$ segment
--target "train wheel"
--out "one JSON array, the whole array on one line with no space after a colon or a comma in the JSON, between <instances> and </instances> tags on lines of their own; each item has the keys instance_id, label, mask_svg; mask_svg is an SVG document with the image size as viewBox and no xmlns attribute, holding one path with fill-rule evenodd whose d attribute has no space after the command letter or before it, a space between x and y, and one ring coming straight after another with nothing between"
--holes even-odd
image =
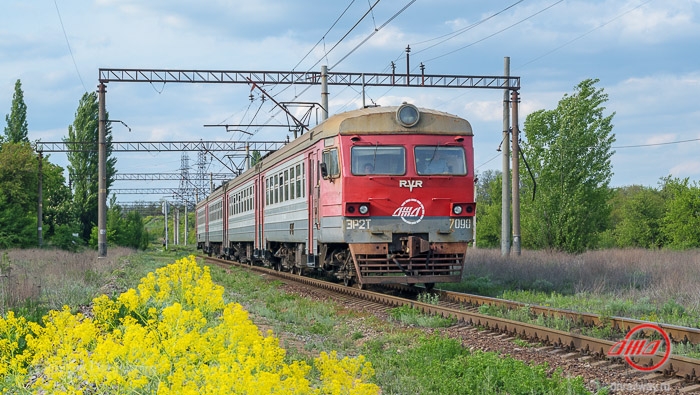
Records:
<instances>
[{"instance_id":1,"label":"train wheel","mask_svg":"<svg viewBox=\"0 0 700 395\"><path fill-rule=\"evenodd\" d=\"M353 285L354 282L352 277L347 276L343 278L343 282L345 286L349 287Z\"/></svg>"}]
</instances>

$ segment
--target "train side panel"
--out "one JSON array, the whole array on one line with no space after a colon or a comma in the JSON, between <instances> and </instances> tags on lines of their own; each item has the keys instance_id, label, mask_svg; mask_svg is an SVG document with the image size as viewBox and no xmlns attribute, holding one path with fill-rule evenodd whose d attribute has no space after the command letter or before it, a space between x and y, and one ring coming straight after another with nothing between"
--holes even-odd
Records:
<instances>
[{"instance_id":1,"label":"train side panel","mask_svg":"<svg viewBox=\"0 0 700 395\"><path fill-rule=\"evenodd\" d=\"M229 242L253 242L255 233L254 203L255 199L254 192L254 181L252 180L242 185L235 187L228 191L228 203L226 210L228 221L227 234Z\"/></svg>"},{"instance_id":2,"label":"train side panel","mask_svg":"<svg viewBox=\"0 0 700 395\"><path fill-rule=\"evenodd\" d=\"M290 243L306 243L309 226L308 221L308 206L306 185L307 181L307 167L303 155L299 155L288 161L285 161L274 167L264 173L265 197L264 217L265 221L264 228L264 239L269 242Z\"/></svg>"}]
</instances>

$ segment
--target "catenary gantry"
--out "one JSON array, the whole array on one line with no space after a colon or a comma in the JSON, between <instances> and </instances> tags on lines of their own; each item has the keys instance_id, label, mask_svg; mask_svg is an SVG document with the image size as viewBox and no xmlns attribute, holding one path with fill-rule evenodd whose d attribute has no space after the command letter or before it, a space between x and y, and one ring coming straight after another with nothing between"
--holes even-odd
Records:
<instances>
[{"instance_id":1,"label":"catenary gantry","mask_svg":"<svg viewBox=\"0 0 700 395\"><path fill-rule=\"evenodd\" d=\"M520 88L520 78L509 76L482 76L425 74L423 66L420 74L410 74L407 57L406 73L353 73L331 72L323 65L320 72L276 71L237 71L215 70L99 68L98 101L99 99L98 164L98 257L105 257L107 252L106 209L107 192L106 183L106 125L107 121L105 104L106 84L110 82L186 83L226 83L256 85L319 85L321 89L321 104L324 121L328 114L328 85L355 86L415 87L422 88L475 88L508 90L517 95ZM517 106L517 99L512 105Z\"/></svg>"}]
</instances>

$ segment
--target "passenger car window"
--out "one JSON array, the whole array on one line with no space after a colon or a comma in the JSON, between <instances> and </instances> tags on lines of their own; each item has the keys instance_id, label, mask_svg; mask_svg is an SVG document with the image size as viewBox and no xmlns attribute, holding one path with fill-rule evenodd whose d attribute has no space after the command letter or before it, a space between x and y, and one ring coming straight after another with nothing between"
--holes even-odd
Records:
<instances>
[{"instance_id":1,"label":"passenger car window","mask_svg":"<svg viewBox=\"0 0 700 395\"><path fill-rule=\"evenodd\" d=\"M416 170L419 175L463 175L467 174L466 169L466 164L465 153L463 147L427 146L418 146L414 149L416 165Z\"/></svg>"},{"instance_id":2,"label":"passenger car window","mask_svg":"<svg viewBox=\"0 0 700 395\"><path fill-rule=\"evenodd\" d=\"M376 145L374 146L356 146L351 148L351 169L353 175L369 175L373 174L386 175L401 175L405 174L405 148L401 146L384 146Z\"/></svg>"}]
</instances>

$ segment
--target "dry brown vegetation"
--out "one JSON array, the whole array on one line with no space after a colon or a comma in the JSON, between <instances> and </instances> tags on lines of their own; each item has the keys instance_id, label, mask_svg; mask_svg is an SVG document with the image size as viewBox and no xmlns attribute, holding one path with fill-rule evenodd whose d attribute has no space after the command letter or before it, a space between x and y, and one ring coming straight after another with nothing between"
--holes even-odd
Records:
<instances>
[{"instance_id":1,"label":"dry brown vegetation","mask_svg":"<svg viewBox=\"0 0 700 395\"><path fill-rule=\"evenodd\" d=\"M521 289L582 296L574 299L601 299L612 302L625 300L640 305L646 305L640 314L648 314L654 310L652 304L658 307L672 301L680 305L694 317L700 316L700 250L682 251L655 251L639 249L592 251L579 255L542 251L524 251L521 256L501 257L500 250L486 249L473 249L469 252L461 290L499 296L503 291ZM89 250L77 254L55 250L12 250L0 251L0 315L11 309L17 309L30 304L38 304L41 310L59 309L64 305L76 306L87 305L96 296L102 293L112 296L125 290L114 289L114 279L126 263L122 258L134 252L124 248L111 248L107 258L98 259L95 251Z\"/></svg>"},{"instance_id":2,"label":"dry brown vegetation","mask_svg":"<svg viewBox=\"0 0 700 395\"><path fill-rule=\"evenodd\" d=\"M91 299L101 293L106 293L103 288L114 271L122 265L124 256L134 252L130 249L117 247L111 248L108 257L98 259L96 251L90 250L79 253L74 253L58 250L33 249L29 250L16 249L0 251L0 314L4 314L7 310L20 308L29 304L40 304L43 309L59 309L64 305L76 306L89 303Z\"/></svg>"},{"instance_id":3,"label":"dry brown vegetation","mask_svg":"<svg viewBox=\"0 0 700 395\"><path fill-rule=\"evenodd\" d=\"M542 251L523 251L522 256L501 257L500 250L488 249L471 249L468 254L465 278L487 278L492 286L513 289L532 289L547 292L555 291L566 294L585 294L617 299L646 300L661 305L669 301L675 301L689 311L700 312L700 250L679 251L632 249L590 251L579 255Z\"/></svg>"}]
</instances>

